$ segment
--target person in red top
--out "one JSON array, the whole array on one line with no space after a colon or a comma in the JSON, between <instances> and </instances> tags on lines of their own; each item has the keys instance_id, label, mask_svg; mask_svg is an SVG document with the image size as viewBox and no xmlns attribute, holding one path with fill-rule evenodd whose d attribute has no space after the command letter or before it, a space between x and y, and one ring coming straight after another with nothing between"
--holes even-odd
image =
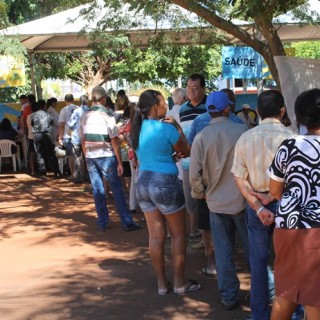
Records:
<instances>
[{"instance_id":1,"label":"person in red top","mask_svg":"<svg viewBox=\"0 0 320 320\"><path fill-rule=\"evenodd\" d=\"M27 134L28 127L27 124L27 118L32 112L31 104L35 102L36 100L36 99L35 95L31 94L30 93L27 97L27 103L24 107L22 111L22 119L21 123L23 131L23 133Z\"/></svg>"}]
</instances>

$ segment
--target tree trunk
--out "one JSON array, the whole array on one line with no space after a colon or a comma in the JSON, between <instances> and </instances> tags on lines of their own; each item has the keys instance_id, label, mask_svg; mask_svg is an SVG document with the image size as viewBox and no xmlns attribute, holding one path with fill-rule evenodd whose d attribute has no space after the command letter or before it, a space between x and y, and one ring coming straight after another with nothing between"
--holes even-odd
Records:
<instances>
[{"instance_id":1,"label":"tree trunk","mask_svg":"<svg viewBox=\"0 0 320 320\"><path fill-rule=\"evenodd\" d=\"M200 5L194 3L194 1L186 0L173 0L171 1L187 10L195 13L217 28L235 37L247 45L251 47L263 56L268 65L273 78L277 84L278 87L280 87L278 71L273 58L276 55L285 55L284 49L276 30L272 24L273 23L267 21L262 18L256 20L256 24L265 39L265 41L260 40L233 23L222 18L213 12Z\"/></svg>"}]
</instances>

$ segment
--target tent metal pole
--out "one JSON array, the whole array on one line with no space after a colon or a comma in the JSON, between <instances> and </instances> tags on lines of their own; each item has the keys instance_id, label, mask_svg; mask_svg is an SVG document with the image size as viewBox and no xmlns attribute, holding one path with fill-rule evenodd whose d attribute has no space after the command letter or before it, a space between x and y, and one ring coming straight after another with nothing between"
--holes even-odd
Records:
<instances>
[{"instance_id":1,"label":"tent metal pole","mask_svg":"<svg viewBox=\"0 0 320 320\"><path fill-rule=\"evenodd\" d=\"M36 97L36 86L35 77L33 61L33 57L34 53L32 52L28 52L28 58L30 67L31 77L31 86L32 92Z\"/></svg>"}]
</instances>

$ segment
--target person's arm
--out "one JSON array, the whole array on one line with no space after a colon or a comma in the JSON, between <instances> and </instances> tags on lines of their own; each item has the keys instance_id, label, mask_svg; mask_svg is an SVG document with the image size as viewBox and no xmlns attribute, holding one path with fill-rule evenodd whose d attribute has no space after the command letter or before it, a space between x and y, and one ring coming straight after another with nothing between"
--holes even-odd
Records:
<instances>
[{"instance_id":1,"label":"person's arm","mask_svg":"<svg viewBox=\"0 0 320 320\"><path fill-rule=\"evenodd\" d=\"M59 122L58 140L58 142L61 146L63 143L63 139L65 127L65 122Z\"/></svg>"},{"instance_id":2,"label":"person's arm","mask_svg":"<svg viewBox=\"0 0 320 320\"><path fill-rule=\"evenodd\" d=\"M190 155L190 150L191 148L180 125L177 122L172 116L167 116L164 120L164 122L171 124L176 128L180 136L180 137L177 142L173 147L179 158L185 157L189 157Z\"/></svg>"},{"instance_id":3,"label":"person's arm","mask_svg":"<svg viewBox=\"0 0 320 320\"><path fill-rule=\"evenodd\" d=\"M191 149L190 164L189 174L189 178L191 189L191 194L193 198L198 199L203 199L206 197L205 192L205 187L203 183L202 172L202 157L201 144L197 142L199 140L195 139Z\"/></svg>"},{"instance_id":4,"label":"person's arm","mask_svg":"<svg viewBox=\"0 0 320 320\"><path fill-rule=\"evenodd\" d=\"M264 225L271 225L274 221L275 214L272 212L263 206L265 205L260 201L260 199L252 194L253 190L253 189L249 182L245 179L240 178L235 176L235 182L239 190L248 203L256 212L259 218Z\"/></svg>"},{"instance_id":5,"label":"person's arm","mask_svg":"<svg viewBox=\"0 0 320 320\"><path fill-rule=\"evenodd\" d=\"M113 137L115 138L111 138L111 142L113 149L114 152L118 163L117 167L118 175L120 176L122 175L124 171L122 163L120 148L119 143L118 137Z\"/></svg>"},{"instance_id":6,"label":"person's arm","mask_svg":"<svg viewBox=\"0 0 320 320\"><path fill-rule=\"evenodd\" d=\"M284 186L284 182L277 181L271 178L270 177L269 189L269 193L273 196L278 200L280 200L283 192Z\"/></svg>"}]
</instances>

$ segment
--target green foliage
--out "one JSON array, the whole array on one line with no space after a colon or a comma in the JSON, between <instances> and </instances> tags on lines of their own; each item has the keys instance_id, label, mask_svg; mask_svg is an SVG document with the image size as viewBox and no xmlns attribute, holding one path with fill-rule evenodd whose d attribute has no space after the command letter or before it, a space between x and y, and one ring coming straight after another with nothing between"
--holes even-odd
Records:
<instances>
[{"instance_id":1,"label":"green foliage","mask_svg":"<svg viewBox=\"0 0 320 320\"><path fill-rule=\"evenodd\" d=\"M291 47L295 48L295 55L298 57L303 58L316 59L320 59L320 41L314 41L316 42L310 41L308 42L300 42L292 43Z\"/></svg>"},{"instance_id":2,"label":"green foliage","mask_svg":"<svg viewBox=\"0 0 320 320\"><path fill-rule=\"evenodd\" d=\"M0 29L6 28L9 24L8 16L7 13L7 9L8 9L6 4L4 0L0 0Z\"/></svg>"},{"instance_id":3,"label":"green foliage","mask_svg":"<svg viewBox=\"0 0 320 320\"><path fill-rule=\"evenodd\" d=\"M180 77L184 82L191 73L202 73L207 80L207 85L209 89L214 89L214 84L221 72L221 51L217 48L205 46L186 46L168 45L161 48L156 46L156 48L150 47L144 50L137 49L131 52L124 61L114 64L114 75L120 78L124 78L131 82L138 80L143 83L147 82L151 82L155 84L165 84L170 87L176 86Z\"/></svg>"},{"instance_id":4,"label":"green foliage","mask_svg":"<svg viewBox=\"0 0 320 320\"><path fill-rule=\"evenodd\" d=\"M242 17L247 19L249 18L253 19L256 17L263 17L266 19L271 21L273 17L274 18L282 14L284 14L294 9L298 6L303 5L308 1L304 0L265 0L261 1L251 0L231 0L227 1L236 9L234 13L236 17Z\"/></svg>"},{"instance_id":5,"label":"green foliage","mask_svg":"<svg viewBox=\"0 0 320 320\"><path fill-rule=\"evenodd\" d=\"M0 0L0 5L2 1L6 4L8 9L7 12L10 23L15 24L20 24L26 22L44 17L61 11L67 9L89 2L90 1L84 0L67 0L69 1L61 0ZM0 9L1 11L1 4Z\"/></svg>"},{"instance_id":6,"label":"green foliage","mask_svg":"<svg viewBox=\"0 0 320 320\"><path fill-rule=\"evenodd\" d=\"M4 88L0 88L0 102L3 103L12 103L19 102L19 96L23 94L29 94L31 91L30 87L31 89L30 83L29 85L22 87L14 87Z\"/></svg>"}]
</instances>

